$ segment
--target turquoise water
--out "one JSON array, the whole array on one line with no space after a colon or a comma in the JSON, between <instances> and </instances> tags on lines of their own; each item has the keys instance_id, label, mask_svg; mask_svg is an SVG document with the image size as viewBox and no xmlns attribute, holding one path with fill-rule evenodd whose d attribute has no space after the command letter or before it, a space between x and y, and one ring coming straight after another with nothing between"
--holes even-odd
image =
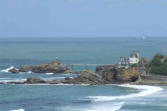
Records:
<instances>
[{"instance_id":1,"label":"turquoise water","mask_svg":"<svg viewBox=\"0 0 167 111\"><path fill-rule=\"evenodd\" d=\"M147 86L139 86L135 87L131 86L121 86L113 85L99 86L77 85L7 85L0 85L0 111L8 111L12 110L23 111L167 111L167 87L163 86L161 90L159 85L155 87ZM17 67L24 64L30 65L31 64L38 64L51 61L58 57L62 63L67 64L116 64L120 56L128 56L130 51L136 50L140 53L140 57L145 57L150 60L154 54L158 53L162 53L167 54L167 38L146 38L144 41L139 38L82 38L78 39L74 38L65 38L61 39L55 38L43 39L45 38L35 39L24 39L19 38L15 39L0 39L0 82L13 81L24 81L28 77L39 77L43 79L49 80L56 79L61 79L65 77L74 77L77 75L65 74L52 75L40 74L30 74L26 73L16 74L12 74L1 71L7 68L13 66ZM83 70L85 67L74 67L74 69L79 70ZM87 67L92 70L96 68L92 66L93 67Z\"/></svg>"}]
</instances>

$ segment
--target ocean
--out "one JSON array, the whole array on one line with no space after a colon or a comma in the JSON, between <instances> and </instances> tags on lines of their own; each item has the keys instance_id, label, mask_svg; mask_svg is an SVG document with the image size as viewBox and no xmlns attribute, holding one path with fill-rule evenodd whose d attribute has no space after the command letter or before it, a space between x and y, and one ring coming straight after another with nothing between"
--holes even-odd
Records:
<instances>
[{"instance_id":1,"label":"ocean","mask_svg":"<svg viewBox=\"0 0 167 111\"><path fill-rule=\"evenodd\" d=\"M17 81L25 81L27 77L35 77L45 79L45 80L62 79L66 77L75 77L75 74L58 74L54 75L50 74L34 74L28 73L12 74L6 71L9 67L18 67L21 65L34 65L52 61L57 58L64 64L116 64L120 56L129 56L129 53L134 50L138 51L140 55L140 58L144 57L150 60L156 53L160 53L167 54L167 38L157 38L159 37L142 39L140 38L127 37L125 38L23 38L0 38L0 82ZM167 87L165 86L130 85L126 84L118 85L98 85L100 86L92 85L69 85L65 84L55 85L42 84L24 85L16 85L0 84L0 111L167 111ZM84 70L85 68L84 66L74 66L74 70ZM93 71L95 70L95 66L88 66L87 68Z\"/></svg>"}]
</instances>

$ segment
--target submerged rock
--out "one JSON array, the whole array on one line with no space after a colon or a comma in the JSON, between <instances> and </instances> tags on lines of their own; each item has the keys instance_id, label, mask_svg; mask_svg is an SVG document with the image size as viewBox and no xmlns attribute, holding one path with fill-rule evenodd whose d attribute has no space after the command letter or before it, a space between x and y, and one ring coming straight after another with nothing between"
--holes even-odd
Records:
<instances>
[{"instance_id":1,"label":"submerged rock","mask_svg":"<svg viewBox=\"0 0 167 111\"><path fill-rule=\"evenodd\" d=\"M44 83L45 83L47 82L39 78L27 78L27 80L23 83L31 84Z\"/></svg>"},{"instance_id":2,"label":"submerged rock","mask_svg":"<svg viewBox=\"0 0 167 111\"><path fill-rule=\"evenodd\" d=\"M4 82L0 82L0 84L37 84L46 83L48 82L39 78L27 78L26 81L14 81Z\"/></svg>"}]
</instances>

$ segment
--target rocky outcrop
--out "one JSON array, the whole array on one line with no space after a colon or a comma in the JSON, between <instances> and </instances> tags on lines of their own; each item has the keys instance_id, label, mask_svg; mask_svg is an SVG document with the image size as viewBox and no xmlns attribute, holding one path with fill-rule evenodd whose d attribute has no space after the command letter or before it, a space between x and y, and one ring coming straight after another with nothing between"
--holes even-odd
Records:
<instances>
[{"instance_id":1,"label":"rocky outcrop","mask_svg":"<svg viewBox=\"0 0 167 111\"><path fill-rule=\"evenodd\" d=\"M131 67L127 69L125 69L120 73L118 74L117 79L124 82L134 82L138 80L140 75L137 67Z\"/></svg>"},{"instance_id":2,"label":"rocky outcrop","mask_svg":"<svg viewBox=\"0 0 167 111\"><path fill-rule=\"evenodd\" d=\"M30 72L30 71L34 73L63 73L69 71L67 66L65 65L61 65L59 61L57 60L54 61L50 63L42 64L34 66L22 66L19 68L19 72Z\"/></svg>"},{"instance_id":3,"label":"rocky outcrop","mask_svg":"<svg viewBox=\"0 0 167 111\"><path fill-rule=\"evenodd\" d=\"M115 71L113 70L115 70L115 66L111 65L108 65L104 66L100 66L96 67L96 73L97 73L102 76L103 81L105 81L105 83L113 83L116 79L115 80L116 75Z\"/></svg>"},{"instance_id":4,"label":"rocky outcrop","mask_svg":"<svg viewBox=\"0 0 167 111\"><path fill-rule=\"evenodd\" d=\"M13 68L9 70L9 72L14 73L19 73L19 70L15 68Z\"/></svg>"},{"instance_id":5,"label":"rocky outcrop","mask_svg":"<svg viewBox=\"0 0 167 111\"><path fill-rule=\"evenodd\" d=\"M111 65L108 65L104 66L100 66L96 68L96 72L92 72L88 70L79 72L75 72L79 75L77 77L73 78L66 78L62 80L59 80L45 81L41 79L37 78L29 78L24 82L11 82L8 84L12 83L19 84L36 84L40 83L57 84L86 84L93 85L108 84L112 84L125 83L134 82L138 80L139 76L139 72L137 67L130 67L126 69L120 68L115 67L117 66ZM63 67L61 65L54 62L51 63L38 65L39 66L23 66L18 70L23 72L26 71L26 72L31 71L37 73L46 73L55 72L53 73L62 72L70 72L68 73L72 72L66 68L64 68L61 70L57 68Z\"/></svg>"},{"instance_id":6,"label":"rocky outcrop","mask_svg":"<svg viewBox=\"0 0 167 111\"><path fill-rule=\"evenodd\" d=\"M28 79L24 82L8 82L8 84L39 84L43 83L54 84L84 84L95 85L104 84L103 80L102 80L101 76L100 76L96 73L92 72L88 70L80 72L80 74L75 78L66 78L62 80L58 80L46 81L39 78L26 78ZM2 82L1 84L3 84Z\"/></svg>"},{"instance_id":7,"label":"rocky outcrop","mask_svg":"<svg viewBox=\"0 0 167 111\"><path fill-rule=\"evenodd\" d=\"M137 81L139 77L139 72L137 67L130 67L126 69L121 68L117 68L117 67L112 65L108 65L106 66L100 66L96 68L96 73L100 74L101 76L102 74L102 78L105 83L120 83L133 82Z\"/></svg>"},{"instance_id":8,"label":"rocky outcrop","mask_svg":"<svg viewBox=\"0 0 167 111\"><path fill-rule=\"evenodd\" d=\"M100 77L97 73L92 72L88 70L81 72L80 73L76 78L66 78L63 80L54 80L48 83L54 84L58 84L60 83L67 84L87 84L94 85L103 84L103 80L101 79L101 75Z\"/></svg>"},{"instance_id":9,"label":"rocky outcrop","mask_svg":"<svg viewBox=\"0 0 167 111\"><path fill-rule=\"evenodd\" d=\"M27 78L26 81L22 82L23 81L14 81L4 82L0 82L0 84L37 84L48 83L48 82L39 78Z\"/></svg>"}]
</instances>

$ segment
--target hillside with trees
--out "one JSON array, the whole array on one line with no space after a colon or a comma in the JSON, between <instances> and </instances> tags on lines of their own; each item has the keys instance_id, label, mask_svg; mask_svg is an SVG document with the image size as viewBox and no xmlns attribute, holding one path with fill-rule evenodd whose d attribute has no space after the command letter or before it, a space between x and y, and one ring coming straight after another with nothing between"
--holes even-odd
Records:
<instances>
[{"instance_id":1,"label":"hillside with trees","mask_svg":"<svg viewBox=\"0 0 167 111\"><path fill-rule=\"evenodd\" d=\"M167 75L167 56L166 56L162 54L156 54L150 62L150 70L151 68L150 73L154 74L163 75Z\"/></svg>"}]
</instances>

